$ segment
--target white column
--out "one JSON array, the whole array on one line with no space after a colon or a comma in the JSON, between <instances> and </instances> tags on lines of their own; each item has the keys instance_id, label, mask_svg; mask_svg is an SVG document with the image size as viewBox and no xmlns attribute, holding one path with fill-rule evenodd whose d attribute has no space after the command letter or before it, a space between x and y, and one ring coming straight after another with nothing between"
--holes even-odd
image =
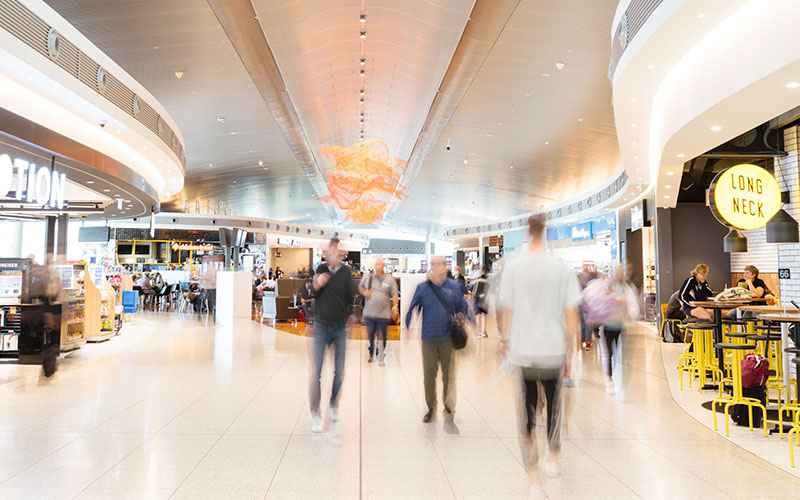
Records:
<instances>
[{"instance_id":1,"label":"white column","mask_svg":"<svg viewBox=\"0 0 800 500\"><path fill-rule=\"evenodd\" d=\"M484 237L480 235L479 240L479 268L482 269L484 265Z\"/></svg>"}]
</instances>

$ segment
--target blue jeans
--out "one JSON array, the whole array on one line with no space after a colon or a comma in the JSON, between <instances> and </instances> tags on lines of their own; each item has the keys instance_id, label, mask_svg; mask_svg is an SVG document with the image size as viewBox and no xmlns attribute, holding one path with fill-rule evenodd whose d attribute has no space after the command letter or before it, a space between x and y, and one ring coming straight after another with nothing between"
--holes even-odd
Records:
<instances>
[{"instance_id":1,"label":"blue jeans","mask_svg":"<svg viewBox=\"0 0 800 500\"><path fill-rule=\"evenodd\" d=\"M373 357L373 352L376 356L380 352L385 354L387 339L387 327L389 320L384 318L376 318L364 317L369 339L369 355ZM374 348L374 344L376 333L380 336L382 335L383 342L383 346L382 350L376 349Z\"/></svg>"},{"instance_id":2,"label":"blue jeans","mask_svg":"<svg viewBox=\"0 0 800 500\"><path fill-rule=\"evenodd\" d=\"M342 384L344 367L346 343L346 334L345 323L328 323L316 320L314 331L313 356L313 369L309 389L309 406L312 414L319 414L321 393L320 384L322 366L327 346L332 344L334 352L334 375L330 403L331 407L336 407L338 403L338 395Z\"/></svg>"}]
</instances>

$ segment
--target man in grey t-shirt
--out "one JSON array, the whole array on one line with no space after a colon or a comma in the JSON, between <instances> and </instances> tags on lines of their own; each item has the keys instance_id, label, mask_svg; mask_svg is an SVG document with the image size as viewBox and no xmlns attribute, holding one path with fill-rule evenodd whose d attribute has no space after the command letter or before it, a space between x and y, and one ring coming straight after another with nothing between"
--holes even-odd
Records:
<instances>
[{"instance_id":1,"label":"man in grey t-shirt","mask_svg":"<svg viewBox=\"0 0 800 500\"><path fill-rule=\"evenodd\" d=\"M390 275L385 274L384 269L385 264L383 258L377 258L375 265L375 272L363 277L359 285L359 291L365 298L363 314L369 337L369 355L368 362L372 362L375 356L380 354L379 358L382 365L385 354L387 335L387 326L390 320L395 321L398 315L398 289L395 279ZM383 337L383 346L381 350L375 349L374 343L376 332Z\"/></svg>"}]
</instances>

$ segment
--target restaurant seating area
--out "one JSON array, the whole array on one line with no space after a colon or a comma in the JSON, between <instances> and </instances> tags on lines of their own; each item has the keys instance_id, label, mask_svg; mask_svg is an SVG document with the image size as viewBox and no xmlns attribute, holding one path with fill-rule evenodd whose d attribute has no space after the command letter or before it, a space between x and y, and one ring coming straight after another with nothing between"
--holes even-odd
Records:
<instances>
[{"instance_id":1,"label":"restaurant seating area","mask_svg":"<svg viewBox=\"0 0 800 500\"><path fill-rule=\"evenodd\" d=\"M792 325L800 325L800 310L790 307L761 305L744 301L740 302L703 302L701 306L714 309L714 321L684 320L685 330L683 353L676 359L680 391L695 389L703 396L703 407L711 410L714 431L719 429L719 412L724 420L725 436L731 436L731 421L751 429L762 427L764 438L772 439L788 437L789 461L794 468L794 446L800 446L800 405L798 398L797 368L800 364L800 349L796 348L798 327ZM751 368L753 362L769 364L761 385L753 385L751 373L744 374L743 370ZM728 319L723 313L736 309L739 319ZM706 395L713 391L716 394L707 407ZM744 359L751 354L758 356L748 362Z\"/></svg>"}]
</instances>

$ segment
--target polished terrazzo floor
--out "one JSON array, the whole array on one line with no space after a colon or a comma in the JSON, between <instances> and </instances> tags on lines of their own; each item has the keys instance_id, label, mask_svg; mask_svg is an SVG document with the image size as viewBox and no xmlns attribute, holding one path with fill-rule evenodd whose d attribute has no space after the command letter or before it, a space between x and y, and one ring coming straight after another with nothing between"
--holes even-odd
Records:
<instances>
[{"instance_id":1,"label":"polished terrazzo floor","mask_svg":"<svg viewBox=\"0 0 800 500\"><path fill-rule=\"evenodd\" d=\"M187 315L148 312L124 328L123 335L103 344L90 345L62 360L54 378L41 379L39 367L0 364L0 499L308 499L482 499L528 499L528 481L520 461L515 422L515 381L499 373L495 339L480 340L459 361L457 414L458 436L444 433L441 420L427 426L419 421L424 407L419 343L412 334L391 344L385 366L366 363L366 342L349 341L340 422L321 435L311 435L306 399L309 339L243 320L230 327L211 327ZM568 389L566 432L559 478L548 480L544 487L550 498L800 498L800 481L714 433L682 410L672 399L655 333L640 326L625 334L616 395L605 394L597 351L583 353L575 387Z\"/></svg>"}]
</instances>

